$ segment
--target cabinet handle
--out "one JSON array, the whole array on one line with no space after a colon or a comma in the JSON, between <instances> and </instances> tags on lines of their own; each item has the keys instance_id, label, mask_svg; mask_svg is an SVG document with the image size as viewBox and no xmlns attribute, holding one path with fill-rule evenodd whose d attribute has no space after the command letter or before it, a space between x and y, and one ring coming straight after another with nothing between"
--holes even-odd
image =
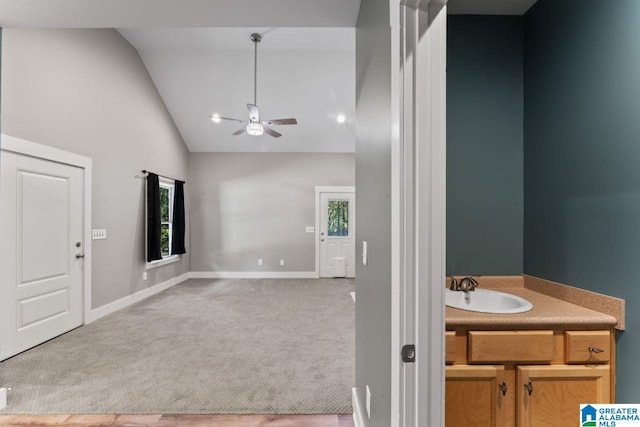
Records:
<instances>
[{"instance_id":1,"label":"cabinet handle","mask_svg":"<svg viewBox=\"0 0 640 427\"><path fill-rule=\"evenodd\" d=\"M498 385L499 388L502 393L503 396L505 396L508 390L506 382L503 381L502 383Z\"/></svg>"},{"instance_id":2,"label":"cabinet handle","mask_svg":"<svg viewBox=\"0 0 640 427\"><path fill-rule=\"evenodd\" d=\"M588 347L589 352L594 353L602 353L605 351L599 348L593 347L592 347Z\"/></svg>"},{"instance_id":3,"label":"cabinet handle","mask_svg":"<svg viewBox=\"0 0 640 427\"><path fill-rule=\"evenodd\" d=\"M524 384L524 387L527 391L529 395L530 397L533 391L533 386L530 380L529 379L528 383Z\"/></svg>"}]
</instances>

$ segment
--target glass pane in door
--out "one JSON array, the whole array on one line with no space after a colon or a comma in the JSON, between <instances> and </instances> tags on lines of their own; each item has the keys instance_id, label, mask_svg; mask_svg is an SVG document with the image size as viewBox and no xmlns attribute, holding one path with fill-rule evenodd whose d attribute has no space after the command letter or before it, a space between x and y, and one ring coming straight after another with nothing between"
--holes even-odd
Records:
<instances>
[{"instance_id":1,"label":"glass pane in door","mask_svg":"<svg viewBox=\"0 0 640 427\"><path fill-rule=\"evenodd\" d=\"M327 233L329 237L345 237L349 236L349 200L328 200L328 216Z\"/></svg>"}]
</instances>

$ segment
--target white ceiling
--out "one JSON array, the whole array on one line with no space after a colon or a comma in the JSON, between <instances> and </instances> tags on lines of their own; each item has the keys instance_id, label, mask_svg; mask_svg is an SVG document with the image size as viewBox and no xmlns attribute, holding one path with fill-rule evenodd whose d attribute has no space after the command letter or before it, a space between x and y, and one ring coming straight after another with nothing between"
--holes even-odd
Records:
<instances>
[{"instance_id":1,"label":"white ceiling","mask_svg":"<svg viewBox=\"0 0 640 427\"><path fill-rule=\"evenodd\" d=\"M448 12L450 14L493 15L524 15L537 0L449 0L447 4Z\"/></svg>"},{"instance_id":2,"label":"white ceiling","mask_svg":"<svg viewBox=\"0 0 640 427\"><path fill-rule=\"evenodd\" d=\"M213 28L183 29L123 29L119 30L139 52L172 117L190 150L194 152L212 151L229 152L264 151L289 152L355 152L354 120L355 112L355 28L235 28L231 29ZM275 139L267 135L255 137L246 134L235 136L230 135L241 127L239 123L224 121L215 125L208 117L214 113L227 117L244 119L248 116L246 104L253 103L253 43L249 40L252 32L263 33L263 40L258 46L258 87L257 100L262 120L295 117L299 124L295 126L272 126L284 136ZM336 117L343 113L347 119L345 123L337 124Z\"/></svg>"},{"instance_id":3,"label":"white ceiling","mask_svg":"<svg viewBox=\"0 0 640 427\"><path fill-rule=\"evenodd\" d=\"M95 28L212 27L351 27L355 26L361 0L101 0L0 0L0 27Z\"/></svg>"},{"instance_id":4,"label":"white ceiling","mask_svg":"<svg viewBox=\"0 0 640 427\"><path fill-rule=\"evenodd\" d=\"M95 28L116 28L138 50L179 130L191 151L265 151L354 152L355 80L355 27L361 0L53 0L0 0L0 27ZM241 119L246 117L246 103L253 102L253 45L248 38L253 31L265 34L258 53L258 104L263 119L297 117L299 126L273 126L284 135L279 140L270 137L230 136L239 126L233 122L212 123L208 117L213 113ZM449 0L449 13L480 14L523 14L536 0ZM346 114L347 122L340 125L334 120L338 114Z\"/></svg>"}]
</instances>

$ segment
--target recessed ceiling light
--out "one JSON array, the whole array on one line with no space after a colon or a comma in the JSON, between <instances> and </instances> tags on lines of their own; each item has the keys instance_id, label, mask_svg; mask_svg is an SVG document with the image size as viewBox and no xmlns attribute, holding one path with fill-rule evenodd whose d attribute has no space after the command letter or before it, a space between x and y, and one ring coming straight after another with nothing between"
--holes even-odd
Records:
<instances>
[{"instance_id":1,"label":"recessed ceiling light","mask_svg":"<svg viewBox=\"0 0 640 427\"><path fill-rule=\"evenodd\" d=\"M342 114L339 114L336 119L337 122L340 123L344 123L346 121L346 117Z\"/></svg>"},{"instance_id":2,"label":"recessed ceiling light","mask_svg":"<svg viewBox=\"0 0 640 427\"><path fill-rule=\"evenodd\" d=\"M218 114L214 114L210 116L210 117L213 122L217 123L221 122L221 119L219 115Z\"/></svg>"}]
</instances>

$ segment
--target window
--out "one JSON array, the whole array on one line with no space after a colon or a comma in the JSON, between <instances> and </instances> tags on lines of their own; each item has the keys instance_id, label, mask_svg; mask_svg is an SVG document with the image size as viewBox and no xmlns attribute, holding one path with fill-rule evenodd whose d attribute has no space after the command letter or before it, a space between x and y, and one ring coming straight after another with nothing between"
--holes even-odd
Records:
<instances>
[{"instance_id":1,"label":"window","mask_svg":"<svg viewBox=\"0 0 640 427\"><path fill-rule=\"evenodd\" d=\"M328 215L327 234L331 237L349 237L349 200L328 200Z\"/></svg>"},{"instance_id":2,"label":"window","mask_svg":"<svg viewBox=\"0 0 640 427\"><path fill-rule=\"evenodd\" d=\"M153 268L180 260L179 254L184 253L180 240L180 234L184 229L184 224L180 228L181 219L174 225L176 204L175 197L177 192L183 194L182 182L162 177L148 172L147 181L147 199L146 210L147 214L146 229L147 239L146 251L147 269ZM182 212L179 208L178 212Z\"/></svg>"},{"instance_id":3,"label":"window","mask_svg":"<svg viewBox=\"0 0 640 427\"><path fill-rule=\"evenodd\" d=\"M174 184L171 180L160 179L160 196L161 218L161 251L163 259L171 256L171 248L173 224L172 225L173 211L173 202L172 204L174 189Z\"/></svg>"}]
</instances>

